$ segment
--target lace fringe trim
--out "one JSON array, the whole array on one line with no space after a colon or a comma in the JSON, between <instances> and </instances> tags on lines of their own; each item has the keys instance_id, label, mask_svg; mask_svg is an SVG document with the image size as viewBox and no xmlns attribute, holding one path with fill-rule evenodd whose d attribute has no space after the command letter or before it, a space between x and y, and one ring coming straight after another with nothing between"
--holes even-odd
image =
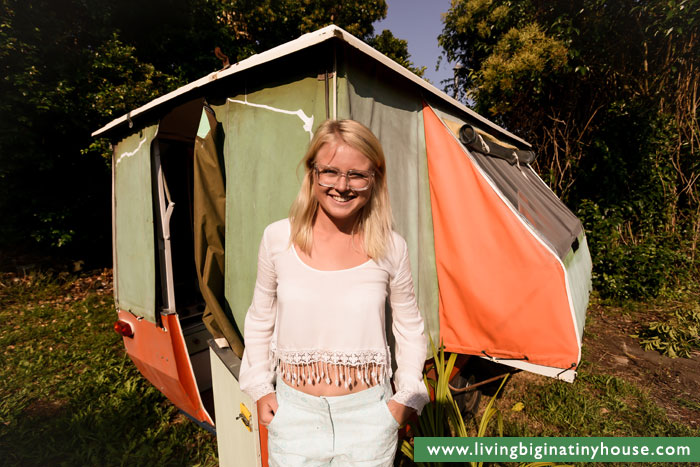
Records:
<instances>
[{"instance_id":1,"label":"lace fringe trim","mask_svg":"<svg viewBox=\"0 0 700 467\"><path fill-rule=\"evenodd\" d=\"M386 352L371 350L351 352L313 350L309 351L272 351L274 356L272 361L276 363L277 372L286 380L297 386L304 384L334 384L339 387L343 385L347 388L359 383L371 386L378 384L391 377L391 371L387 364L389 360L389 351L388 346Z\"/></svg>"}]
</instances>

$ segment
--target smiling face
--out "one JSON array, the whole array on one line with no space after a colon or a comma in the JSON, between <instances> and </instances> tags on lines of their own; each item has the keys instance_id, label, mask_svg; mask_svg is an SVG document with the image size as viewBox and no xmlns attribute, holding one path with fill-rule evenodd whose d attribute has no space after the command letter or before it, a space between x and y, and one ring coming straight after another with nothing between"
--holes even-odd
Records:
<instances>
[{"instance_id":1,"label":"smiling face","mask_svg":"<svg viewBox=\"0 0 700 467\"><path fill-rule=\"evenodd\" d=\"M354 223L362 207L366 205L372 195L372 187L366 190L356 192L351 190L347 183L347 178L343 176L339 177L334 187L327 187L319 185L317 175L313 173L313 193L320 206L318 215L325 216L335 222ZM364 154L340 140L325 144L319 149L315 159L315 164L334 167L346 174L350 170L372 171L374 167L372 163Z\"/></svg>"}]
</instances>

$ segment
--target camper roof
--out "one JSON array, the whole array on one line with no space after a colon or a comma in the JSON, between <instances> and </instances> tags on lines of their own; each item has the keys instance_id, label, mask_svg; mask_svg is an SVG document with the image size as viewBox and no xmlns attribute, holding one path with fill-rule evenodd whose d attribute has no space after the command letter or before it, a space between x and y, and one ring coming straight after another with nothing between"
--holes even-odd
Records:
<instances>
[{"instance_id":1,"label":"camper roof","mask_svg":"<svg viewBox=\"0 0 700 467\"><path fill-rule=\"evenodd\" d=\"M379 52L359 39L333 24L313 32L305 34L295 40L286 43L264 52L256 54L225 69L213 72L189 84L179 88L148 103L112 121L92 134L93 137L105 136L112 131L130 122L132 118L153 110L176 98L190 94L213 83L226 77L335 38L344 42L363 53L371 57L405 78L420 86L424 90L464 112L477 122L498 134L503 135L530 148L530 144L480 115L426 81Z\"/></svg>"}]
</instances>

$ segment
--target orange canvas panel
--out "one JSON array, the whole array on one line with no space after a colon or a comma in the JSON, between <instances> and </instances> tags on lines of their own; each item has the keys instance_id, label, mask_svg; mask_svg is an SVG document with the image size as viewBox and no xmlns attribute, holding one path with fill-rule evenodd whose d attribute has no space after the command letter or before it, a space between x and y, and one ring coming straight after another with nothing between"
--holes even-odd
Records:
<instances>
[{"instance_id":1,"label":"orange canvas panel","mask_svg":"<svg viewBox=\"0 0 700 467\"><path fill-rule=\"evenodd\" d=\"M268 437L268 432L265 426L258 422L259 432L260 445L261 449L261 467L268 467L268 441L267 443Z\"/></svg>"},{"instance_id":2,"label":"orange canvas panel","mask_svg":"<svg viewBox=\"0 0 700 467\"><path fill-rule=\"evenodd\" d=\"M134 333L133 337L123 337L124 343L128 354L143 376L157 388L172 402L181 410L198 420L214 425L213 421L203 407L196 383L180 325L176 315L162 315L163 328L143 319L139 319L127 311L119 310L118 315L120 320L124 320L130 324Z\"/></svg>"},{"instance_id":3,"label":"orange canvas panel","mask_svg":"<svg viewBox=\"0 0 700 467\"><path fill-rule=\"evenodd\" d=\"M578 342L567 295L564 268L553 253L541 244L498 195L432 109L426 105L423 110L425 130L439 292L440 336L448 351L507 359L523 359L535 364L568 369L578 362Z\"/></svg>"}]
</instances>

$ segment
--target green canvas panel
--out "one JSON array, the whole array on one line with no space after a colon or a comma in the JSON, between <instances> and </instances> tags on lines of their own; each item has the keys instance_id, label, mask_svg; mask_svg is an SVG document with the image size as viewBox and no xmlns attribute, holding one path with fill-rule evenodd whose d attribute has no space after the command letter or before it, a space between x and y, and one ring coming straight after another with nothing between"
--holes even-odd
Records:
<instances>
[{"instance_id":1,"label":"green canvas panel","mask_svg":"<svg viewBox=\"0 0 700 467\"><path fill-rule=\"evenodd\" d=\"M336 95L337 115L338 119L346 119L350 118L350 106L349 97L350 93L348 89L348 81L346 77L345 67L340 64L336 84Z\"/></svg>"},{"instance_id":2,"label":"green canvas panel","mask_svg":"<svg viewBox=\"0 0 700 467\"><path fill-rule=\"evenodd\" d=\"M592 287L591 276L592 278L592 262L585 235L583 232L578 236L579 246L575 253L571 249L563 262L567 272L567 282L573 304L577 326L579 341L583 340L583 330L585 325L586 311L589 297Z\"/></svg>"},{"instance_id":3,"label":"green canvas panel","mask_svg":"<svg viewBox=\"0 0 700 467\"><path fill-rule=\"evenodd\" d=\"M151 322L156 323L156 292L155 263L156 257L152 193L151 156L151 144L157 133L157 125L152 125L118 142L114 150L115 178L114 182L115 210L115 242L116 246L115 267L118 295L116 299L117 307L130 312Z\"/></svg>"},{"instance_id":4,"label":"green canvas panel","mask_svg":"<svg viewBox=\"0 0 700 467\"><path fill-rule=\"evenodd\" d=\"M404 237L408 245L417 300L426 325L426 333L430 335L435 343L439 342L438 291L428 173L422 113L422 98L417 88L409 85L397 85L396 77L377 63L347 50L347 70L343 71L347 79L347 98L338 99L340 103L347 99L348 105L347 113L339 114L339 118L349 118L359 121L371 129L382 143L387 163L387 180L396 230Z\"/></svg>"},{"instance_id":5,"label":"green canvas panel","mask_svg":"<svg viewBox=\"0 0 700 467\"><path fill-rule=\"evenodd\" d=\"M224 131L224 152L226 176L226 224L225 295L238 328L243 330L245 315L251 302L256 277L258 248L264 228L274 221L288 217L288 211L300 187L302 171L297 168L307 149L312 133L326 117L325 82L318 79L314 72L244 94L235 95L212 107Z\"/></svg>"}]
</instances>

